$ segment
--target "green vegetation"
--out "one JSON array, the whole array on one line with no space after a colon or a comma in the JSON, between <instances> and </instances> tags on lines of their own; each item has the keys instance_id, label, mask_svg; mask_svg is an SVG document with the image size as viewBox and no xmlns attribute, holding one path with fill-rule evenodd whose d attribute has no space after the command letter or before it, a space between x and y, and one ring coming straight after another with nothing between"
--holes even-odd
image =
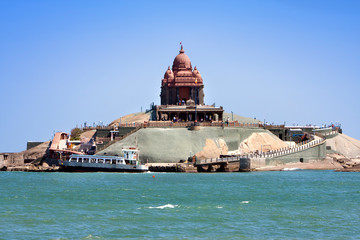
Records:
<instances>
[{"instance_id":1,"label":"green vegetation","mask_svg":"<svg viewBox=\"0 0 360 240\"><path fill-rule=\"evenodd\" d=\"M84 131L79 128L75 128L71 130L71 139L74 140L80 140L80 134L84 132Z\"/></svg>"}]
</instances>

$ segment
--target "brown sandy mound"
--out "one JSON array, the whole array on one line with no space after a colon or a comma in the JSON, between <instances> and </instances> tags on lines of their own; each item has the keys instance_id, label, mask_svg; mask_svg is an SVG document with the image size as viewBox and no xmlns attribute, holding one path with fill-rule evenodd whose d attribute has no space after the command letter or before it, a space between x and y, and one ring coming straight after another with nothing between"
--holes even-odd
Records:
<instances>
[{"instance_id":1,"label":"brown sandy mound","mask_svg":"<svg viewBox=\"0 0 360 240\"><path fill-rule=\"evenodd\" d=\"M326 142L327 146L331 146L331 150L333 150L339 153L347 158L356 159L356 158L360 158L360 141L344 134L338 134L337 136L326 140Z\"/></svg>"},{"instance_id":2,"label":"brown sandy mound","mask_svg":"<svg viewBox=\"0 0 360 240\"><path fill-rule=\"evenodd\" d=\"M33 161L33 163L39 163L45 156L48 149L50 145L50 141L46 141L32 148L18 153L14 153L14 159L21 160Z\"/></svg>"},{"instance_id":3,"label":"brown sandy mound","mask_svg":"<svg viewBox=\"0 0 360 240\"><path fill-rule=\"evenodd\" d=\"M96 130L88 130L90 131L86 131L80 134L80 139L82 142L86 142L90 141L90 140L94 135L96 132Z\"/></svg>"},{"instance_id":4,"label":"brown sandy mound","mask_svg":"<svg viewBox=\"0 0 360 240\"><path fill-rule=\"evenodd\" d=\"M145 121L149 121L150 117L150 113L138 112L139 113L135 113L129 114L127 115L117 119L110 123L109 126L118 126L119 122L120 124L120 118L122 124L127 123L142 123Z\"/></svg>"},{"instance_id":5,"label":"brown sandy mound","mask_svg":"<svg viewBox=\"0 0 360 240\"><path fill-rule=\"evenodd\" d=\"M27 159L33 159L42 158L45 154L50 144L50 141L46 141L28 150L21 152L24 154L24 158Z\"/></svg>"},{"instance_id":6,"label":"brown sandy mound","mask_svg":"<svg viewBox=\"0 0 360 240\"><path fill-rule=\"evenodd\" d=\"M226 142L222 139L218 139L218 146L213 140L209 139L206 139L206 142L204 148L199 152L195 154L200 160L205 159L212 158L216 158L220 156L222 154L227 154L228 152L228 148Z\"/></svg>"},{"instance_id":7,"label":"brown sandy mound","mask_svg":"<svg viewBox=\"0 0 360 240\"><path fill-rule=\"evenodd\" d=\"M264 152L288 147L288 145L280 139L275 136L276 135L270 135L269 133L265 133L259 132L261 133L254 133L240 144L240 149L239 149L241 153L245 153L257 151L261 151L262 150Z\"/></svg>"}]
</instances>

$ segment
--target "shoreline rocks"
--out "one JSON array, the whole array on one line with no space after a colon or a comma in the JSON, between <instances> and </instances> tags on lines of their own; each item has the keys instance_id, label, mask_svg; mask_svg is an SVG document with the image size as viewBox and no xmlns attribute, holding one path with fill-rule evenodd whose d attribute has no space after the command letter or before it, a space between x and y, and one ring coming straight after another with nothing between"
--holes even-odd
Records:
<instances>
[{"instance_id":1,"label":"shoreline rocks","mask_svg":"<svg viewBox=\"0 0 360 240\"><path fill-rule=\"evenodd\" d=\"M37 165L39 166L31 165L26 165L24 166L11 166L1 169L1 171L15 171L32 172L55 172L59 171L59 166L47 166Z\"/></svg>"}]
</instances>

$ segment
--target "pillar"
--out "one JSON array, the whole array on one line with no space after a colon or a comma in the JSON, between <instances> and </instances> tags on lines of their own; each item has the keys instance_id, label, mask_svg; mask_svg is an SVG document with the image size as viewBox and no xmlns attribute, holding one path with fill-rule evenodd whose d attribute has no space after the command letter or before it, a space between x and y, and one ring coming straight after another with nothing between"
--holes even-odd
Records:
<instances>
[{"instance_id":1,"label":"pillar","mask_svg":"<svg viewBox=\"0 0 360 240\"><path fill-rule=\"evenodd\" d=\"M173 88L168 88L169 92L169 98L166 103L167 104L171 105L172 103L173 105Z\"/></svg>"},{"instance_id":2,"label":"pillar","mask_svg":"<svg viewBox=\"0 0 360 240\"><path fill-rule=\"evenodd\" d=\"M194 91L194 87L191 87L190 90L190 98L194 100L194 95L193 97Z\"/></svg>"},{"instance_id":3,"label":"pillar","mask_svg":"<svg viewBox=\"0 0 360 240\"><path fill-rule=\"evenodd\" d=\"M176 105L179 101L179 87L176 87L176 103L175 103Z\"/></svg>"},{"instance_id":4,"label":"pillar","mask_svg":"<svg viewBox=\"0 0 360 240\"><path fill-rule=\"evenodd\" d=\"M197 87L195 87L195 104L199 104L199 88Z\"/></svg>"},{"instance_id":5,"label":"pillar","mask_svg":"<svg viewBox=\"0 0 360 240\"><path fill-rule=\"evenodd\" d=\"M165 89L165 100L163 104L165 105L169 104L170 100L169 89L167 86Z\"/></svg>"}]
</instances>

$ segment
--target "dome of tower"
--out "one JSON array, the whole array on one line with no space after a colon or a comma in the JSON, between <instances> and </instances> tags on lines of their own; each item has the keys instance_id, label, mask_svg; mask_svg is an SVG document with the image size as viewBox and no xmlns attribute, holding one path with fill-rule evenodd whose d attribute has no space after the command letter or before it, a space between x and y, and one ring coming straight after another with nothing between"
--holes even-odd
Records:
<instances>
[{"instance_id":1,"label":"dome of tower","mask_svg":"<svg viewBox=\"0 0 360 240\"><path fill-rule=\"evenodd\" d=\"M181 50L180 50L178 55L175 58L173 62L173 71L180 69L192 69L191 62L188 56L186 55L184 49L183 51L183 47L181 44Z\"/></svg>"},{"instance_id":2,"label":"dome of tower","mask_svg":"<svg viewBox=\"0 0 360 240\"><path fill-rule=\"evenodd\" d=\"M196 65L193 72L193 76L198 79L201 79L202 78L201 75L197 69Z\"/></svg>"},{"instance_id":3,"label":"dome of tower","mask_svg":"<svg viewBox=\"0 0 360 240\"><path fill-rule=\"evenodd\" d=\"M176 77L192 77L192 75L193 75L191 71L187 70L188 71L184 70L186 71L181 70L177 72L176 73Z\"/></svg>"},{"instance_id":4,"label":"dome of tower","mask_svg":"<svg viewBox=\"0 0 360 240\"><path fill-rule=\"evenodd\" d=\"M164 75L164 79L174 78L174 75L170 68L170 65Z\"/></svg>"}]
</instances>

